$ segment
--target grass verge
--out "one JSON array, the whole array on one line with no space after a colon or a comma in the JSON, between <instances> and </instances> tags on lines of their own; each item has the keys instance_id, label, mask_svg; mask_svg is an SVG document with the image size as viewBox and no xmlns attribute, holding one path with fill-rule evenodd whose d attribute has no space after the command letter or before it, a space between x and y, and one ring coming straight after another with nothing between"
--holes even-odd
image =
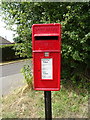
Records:
<instances>
[{"instance_id":1,"label":"grass verge","mask_svg":"<svg viewBox=\"0 0 90 120\"><path fill-rule=\"evenodd\" d=\"M17 90L16 90L11 94L2 98L2 118L44 118L44 92L42 91L36 91L28 89L22 93L21 88ZM65 88L64 86L61 86L61 90L59 91L53 91L52 94L52 110L53 118L88 118L88 92L84 90L84 92L79 88L75 90L75 88L71 88L69 85L69 88ZM83 96L82 93L82 91L83 92Z\"/></svg>"}]
</instances>

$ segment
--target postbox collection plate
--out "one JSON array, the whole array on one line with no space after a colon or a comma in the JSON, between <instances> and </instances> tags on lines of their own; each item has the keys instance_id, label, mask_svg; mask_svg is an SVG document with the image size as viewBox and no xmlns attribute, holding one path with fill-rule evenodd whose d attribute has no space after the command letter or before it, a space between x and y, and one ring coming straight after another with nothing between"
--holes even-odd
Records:
<instances>
[{"instance_id":1,"label":"postbox collection plate","mask_svg":"<svg viewBox=\"0 0 90 120\"><path fill-rule=\"evenodd\" d=\"M61 58L61 25L59 23L56 23L52 24L34 24L32 27L32 40L33 62L33 68L34 84L34 89L37 90L52 91L56 91L60 90L60 74Z\"/></svg>"},{"instance_id":2,"label":"postbox collection plate","mask_svg":"<svg viewBox=\"0 0 90 120\"><path fill-rule=\"evenodd\" d=\"M46 80L51 79L52 81L53 77L52 78L53 74L53 69L52 58L45 58L41 59L41 68L42 80Z\"/></svg>"}]
</instances>

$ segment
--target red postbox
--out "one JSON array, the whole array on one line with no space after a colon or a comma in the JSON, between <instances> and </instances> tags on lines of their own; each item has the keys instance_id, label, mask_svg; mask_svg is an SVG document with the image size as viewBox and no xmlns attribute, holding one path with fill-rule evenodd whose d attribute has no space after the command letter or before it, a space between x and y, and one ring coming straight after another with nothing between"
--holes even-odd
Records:
<instances>
[{"instance_id":1,"label":"red postbox","mask_svg":"<svg viewBox=\"0 0 90 120\"><path fill-rule=\"evenodd\" d=\"M32 40L33 56L33 67L34 83L34 89L37 90L52 91L56 91L60 90L60 74L61 54L61 25L59 23L56 23L52 24L34 24L32 27Z\"/></svg>"}]
</instances>

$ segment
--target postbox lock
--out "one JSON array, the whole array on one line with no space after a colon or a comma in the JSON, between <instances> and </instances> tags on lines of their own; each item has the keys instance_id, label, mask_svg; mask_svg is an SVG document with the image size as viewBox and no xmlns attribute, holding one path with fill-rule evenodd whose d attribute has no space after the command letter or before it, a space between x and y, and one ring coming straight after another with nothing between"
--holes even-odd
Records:
<instances>
[{"instance_id":1,"label":"postbox lock","mask_svg":"<svg viewBox=\"0 0 90 120\"><path fill-rule=\"evenodd\" d=\"M49 57L49 52L45 52L44 55L45 57Z\"/></svg>"}]
</instances>

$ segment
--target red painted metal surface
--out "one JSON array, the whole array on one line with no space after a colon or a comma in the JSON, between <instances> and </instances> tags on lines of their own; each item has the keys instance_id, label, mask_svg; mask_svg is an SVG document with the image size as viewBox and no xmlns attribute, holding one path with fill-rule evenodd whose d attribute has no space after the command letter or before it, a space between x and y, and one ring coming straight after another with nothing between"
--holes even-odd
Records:
<instances>
[{"instance_id":1,"label":"red painted metal surface","mask_svg":"<svg viewBox=\"0 0 90 120\"><path fill-rule=\"evenodd\" d=\"M56 91L60 90L60 75L61 55L61 25L59 23L56 23L52 24L34 24L32 27L32 41L33 57L33 67L34 83L34 89L37 90L52 91Z\"/></svg>"}]
</instances>

